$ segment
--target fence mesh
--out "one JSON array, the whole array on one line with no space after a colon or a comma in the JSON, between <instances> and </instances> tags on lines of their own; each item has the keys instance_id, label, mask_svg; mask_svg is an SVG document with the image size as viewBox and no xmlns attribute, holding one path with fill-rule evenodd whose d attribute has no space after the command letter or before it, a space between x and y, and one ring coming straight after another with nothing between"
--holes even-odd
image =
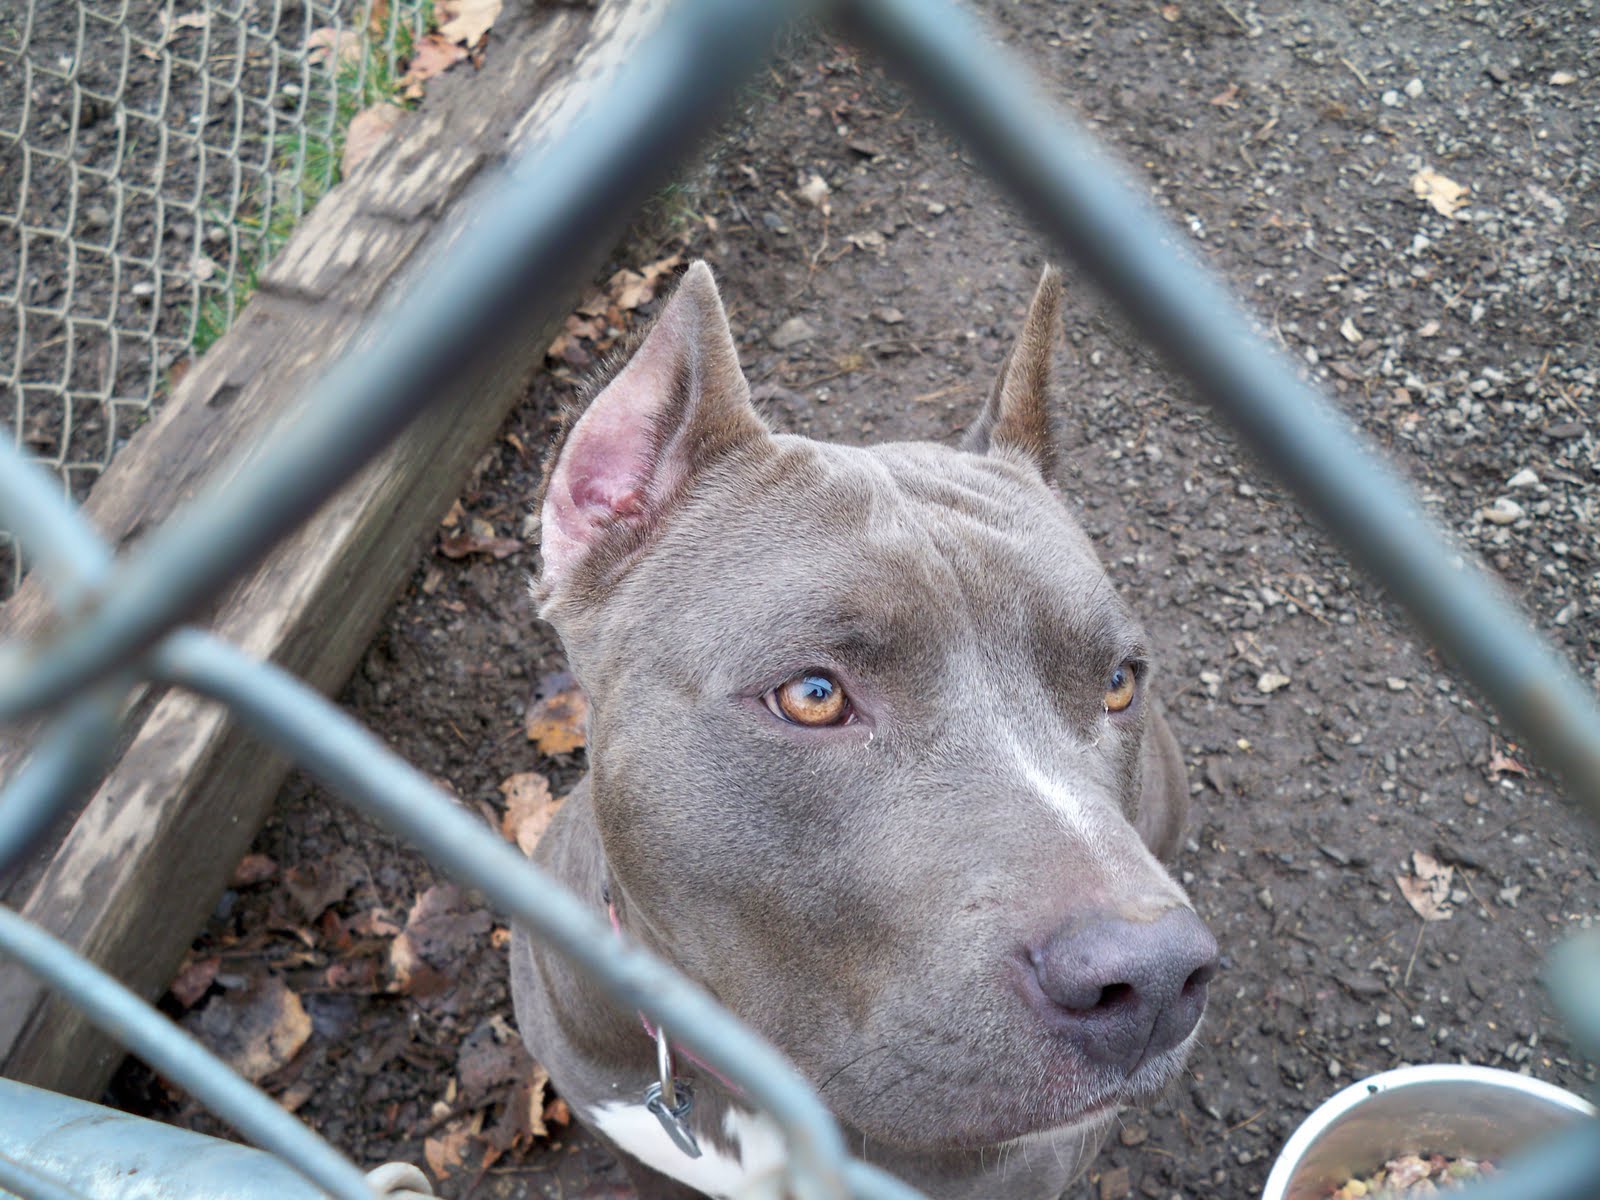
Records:
<instances>
[{"instance_id":1,"label":"fence mesh","mask_svg":"<svg viewBox=\"0 0 1600 1200\"><path fill-rule=\"evenodd\" d=\"M261 271L308 208L337 181L344 125L375 92L386 93L429 16L430 0L25 0L0 7L0 415L24 452L50 466L79 501L130 434L145 420L187 362L228 328ZM9 533L0 533L0 600L12 594L21 574Z\"/></svg>"}]
</instances>

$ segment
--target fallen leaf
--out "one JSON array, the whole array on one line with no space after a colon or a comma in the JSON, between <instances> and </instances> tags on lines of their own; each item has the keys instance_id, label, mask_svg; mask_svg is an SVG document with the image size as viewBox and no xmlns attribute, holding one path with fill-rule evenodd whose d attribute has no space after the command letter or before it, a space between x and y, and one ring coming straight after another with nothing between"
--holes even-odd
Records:
<instances>
[{"instance_id":1,"label":"fallen leaf","mask_svg":"<svg viewBox=\"0 0 1600 1200\"><path fill-rule=\"evenodd\" d=\"M502 834L526 855L531 855L561 805L561 801L553 799L547 779L536 771L511 775L499 784L499 789L506 800L506 810L501 823Z\"/></svg>"},{"instance_id":2,"label":"fallen leaf","mask_svg":"<svg viewBox=\"0 0 1600 1200\"><path fill-rule=\"evenodd\" d=\"M1213 106L1228 108L1238 107L1237 98L1240 90L1237 84L1231 83L1221 92L1209 99L1208 103Z\"/></svg>"},{"instance_id":3,"label":"fallen leaf","mask_svg":"<svg viewBox=\"0 0 1600 1200\"><path fill-rule=\"evenodd\" d=\"M542 1067L530 1062L529 1072L512 1088L498 1117L486 1136L486 1140L493 1149L501 1153L524 1151L548 1133L548 1122L567 1124L568 1116L564 1102L555 1099L545 1104L545 1091L549 1077ZM556 1122L551 1110L559 1103L562 1109L562 1119Z\"/></svg>"},{"instance_id":4,"label":"fallen leaf","mask_svg":"<svg viewBox=\"0 0 1600 1200\"><path fill-rule=\"evenodd\" d=\"M289 868L284 874L283 887L302 920L314 923L331 906L343 900L351 890L367 873L363 865L350 851L340 851L326 859Z\"/></svg>"},{"instance_id":5,"label":"fallen leaf","mask_svg":"<svg viewBox=\"0 0 1600 1200\"><path fill-rule=\"evenodd\" d=\"M406 114L406 110L395 104L379 103L362 110L353 117L346 131L344 147L341 158L341 173L347 177L384 142Z\"/></svg>"},{"instance_id":6,"label":"fallen leaf","mask_svg":"<svg viewBox=\"0 0 1600 1200\"><path fill-rule=\"evenodd\" d=\"M362 993L372 993L380 990L377 961L370 957L360 957L336 962L329 965L324 973L324 979L327 987L335 990Z\"/></svg>"},{"instance_id":7,"label":"fallen leaf","mask_svg":"<svg viewBox=\"0 0 1600 1200\"><path fill-rule=\"evenodd\" d=\"M169 987L170 993L185 1010L191 1008L202 999L215 980L221 961L219 957L209 956L205 958L191 960L184 965Z\"/></svg>"},{"instance_id":8,"label":"fallen leaf","mask_svg":"<svg viewBox=\"0 0 1600 1200\"><path fill-rule=\"evenodd\" d=\"M589 710L587 698L570 674L561 671L542 680L534 701L528 709L525 722L526 735L546 755L571 753L586 745L586 727Z\"/></svg>"},{"instance_id":9,"label":"fallen leaf","mask_svg":"<svg viewBox=\"0 0 1600 1200\"><path fill-rule=\"evenodd\" d=\"M428 1166L436 1180L443 1180L463 1164L466 1149L482 1128L483 1116L481 1111L451 1123L437 1136L424 1139L424 1156Z\"/></svg>"},{"instance_id":10,"label":"fallen leaf","mask_svg":"<svg viewBox=\"0 0 1600 1200\"><path fill-rule=\"evenodd\" d=\"M435 998L450 988L460 959L471 950L472 939L486 935L492 927L492 920L486 910L469 907L459 889L453 885L441 884L429 888L418 897L408 915L405 927L390 945L389 960L392 982L388 990L424 1000Z\"/></svg>"},{"instance_id":11,"label":"fallen leaf","mask_svg":"<svg viewBox=\"0 0 1600 1200\"><path fill-rule=\"evenodd\" d=\"M526 549L520 539L498 536L493 526L481 518L473 517L468 519L466 526L440 539L438 549L445 557L458 560L478 553L488 554L498 561Z\"/></svg>"},{"instance_id":12,"label":"fallen leaf","mask_svg":"<svg viewBox=\"0 0 1600 1200\"><path fill-rule=\"evenodd\" d=\"M500 14L504 0L438 0L435 11L439 35L448 41L469 47L477 45L492 26Z\"/></svg>"},{"instance_id":13,"label":"fallen leaf","mask_svg":"<svg viewBox=\"0 0 1600 1200\"><path fill-rule=\"evenodd\" d=\"M352 29L338 29L331 27L323 27L313 31L306 41L306 60L310 65L320 66L331 61L341 64L359 62L362 55L363 39L358 32Z\"/></svg>"},{"instance_id":14,"label":"fallen leaf","mask_svg":"<svg viewBox=\"0 0 1600 1200\"><path fill-rule=\"evenodd\" d=\"M432 32L421 39L416 43L405 73L399 82L404 96L411 99L419 98L423 93L423 84L467 58L467 50Z\"/></svg>"},{"instance_id":15,"label":"fallen leaf","mask_svg":"<svg viewBox=\"0 0 1600 1200\"><path fill-rule=\"evenodd\" d=\"M502 1015L496 1014L484 1020L462 1041L456 1060L456 1078L459 1084L459 1106L474 1107L488 1102L496 1090L513 1081L531 1078L535 1066L520 1038Z\"/></svg>"},{"instance_id":16,"label":"fallen leaf","mask_svg":"<svg viewBox=\"0 0 1600 1200\"><path fill-rule=\"evenodd\" d=\"M386 909L374 908L357 914L348 922L348 927L352 933L359 937L370 938L386 938L398 935L402 929L390 920Z\"/></svg>"},{"instance_id":17,"label":"fallen leaf","mask_svg":"<svg viewBox=\"0 0 1600 1200\"><path fill-rule=\"evenodd\" d=\"M682 263L682 255L673 255L646 266L638 271L624 269L617 272L608 280L606 290L617 307L624 311L631 311L655 299L659 283Z\"/></svg>"},{"instance_id":18,"label":"fallen leaf","mask_svg":"<svg viewBox=\"0 0 1600 1200\"><path fill-rule=\"evenodd\" d=\"M1438 213L1447 217L1454 217L1458 211L1468 203L1467 193L1470 189L1429 168L1424 168L1412 177L1411 183L1415 196L1424 200Z\"/></svg>"},{"instance_id":19,"label":"fallen leaf","mask_svg":"<svg viewBox=\"0 0 1600 1200\"><path fill-rule=\"evenodd\" d=\"M1440 863L1437 859L1420 851L1412 851L1413 874L1407 875L1395 875L1395 880L1401 892L1414 911L1426 921L1448 920L1453 914L1449 899L1454 868Z\"/></svg>"},{"instance_id":20,"label":"fallen leaf","mask_svg":"<svg viewBox=\"0 0 1600 1200\"><path fill-rule=\"evenodd\" d=\"M266 975L245 988L215 997L201 1009L185 1018L182 1024L247 1080L255 1082L288 1064L311 1037L312 1023L298 996L276 975Z\"/></svg>"},{"instance_id":21,"label":"fallen leaf","mask_svg":"<svg viewBox=\"0 0 1600 1200\"><path fill-rule=\"evenodd\" d=\"M1526 777L1529 773L1525 766L1515 759L1496 748L1492 751L1486 770L1492 782L1503 774L1513 774Z\"/></svg>"},{"instance_id":22,"label":"fallen leaf","mask_svg":"<svg viewBox=\"0 0 1600 1200\"><path fill-rule=\"evenodd\" d=\"M267 855L252 853L244 856L236 866L231 877L229 886L236 889L260 884L274 879L279 871L276 862Z\"/></svg>"}]
</instances>

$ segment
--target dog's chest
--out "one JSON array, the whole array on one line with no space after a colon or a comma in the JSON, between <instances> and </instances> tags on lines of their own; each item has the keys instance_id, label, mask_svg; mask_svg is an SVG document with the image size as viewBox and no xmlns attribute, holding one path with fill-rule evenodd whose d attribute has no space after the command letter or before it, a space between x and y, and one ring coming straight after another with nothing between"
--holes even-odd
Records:
<instances>
[{"instance_id":1,"label":"dog's chest","mask_svg":"<svg viewBox=\"0 0 1600 1200\"><path fill-rule=\"evenodd\" d=\"M620 1148L654 1170L714 1198L743 1197L758 1180L774 1178L786 1159L782 1134L768 1117L729 1106L720 1124L729 1148L721 1149L705 1138L701 1138L702 1157L690 1158L673 1143L658 1120L642 1105L608 1100L588 1112L589 1121Z\"/></svg>"}]
</instances>

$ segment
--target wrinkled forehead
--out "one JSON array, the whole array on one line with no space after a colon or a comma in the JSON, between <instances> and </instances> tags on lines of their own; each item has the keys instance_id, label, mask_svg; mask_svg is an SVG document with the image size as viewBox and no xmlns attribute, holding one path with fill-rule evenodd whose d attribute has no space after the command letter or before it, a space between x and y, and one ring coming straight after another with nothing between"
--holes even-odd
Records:
<instances>
[{"instance_id":1,"label":"wrinkled forehead","mask_svg":"<svg viewBox=\"0 0 1600 1200\"><path fill-rule=\"evenodd\" d=\"M710 616L722 636L797 643L811 637L854 647L855 657L905 656L957 640L1001 656L1051 657L1059 647L1089 648L1087 669L1100 670L1107 659L1136 650L1137 629L1107 580L1085 535L1034 471L1011 462L920 443L855 448L779 436L775 454L714 479L671 524L635 584L648 596Z\"/></svg>"}]
</instances>

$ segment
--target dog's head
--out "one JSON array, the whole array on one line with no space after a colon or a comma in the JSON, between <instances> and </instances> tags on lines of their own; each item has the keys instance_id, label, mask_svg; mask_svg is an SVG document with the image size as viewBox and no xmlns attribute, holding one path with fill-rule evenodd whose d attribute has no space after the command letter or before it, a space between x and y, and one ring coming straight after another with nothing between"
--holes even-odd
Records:
<instances>
[{"instance_id":1,"label":"dog's head","mask_svg":"<svg viewBox=\"0 0 1600 1200\"><path fill-rule=\"evenodd\" d=\"M591 790L616 904L628 928L785 1050L855 1130L904 1146L977 1146L1097 1118L1162 1086L1180 1069L1203 1004L1216 947L1138 831L1176 828L1148 806L1182 801L1177 768L1145 743L1156 736L1145 638L1056 490L1047 390L1060 287L1048 272L965 450L905 442L857 449L771 433L755 412L710 270L695 263L636 353L567 431L552 456L542 500L543 571L536 592L591 700Z\"/></svg>"}]
</instances>

